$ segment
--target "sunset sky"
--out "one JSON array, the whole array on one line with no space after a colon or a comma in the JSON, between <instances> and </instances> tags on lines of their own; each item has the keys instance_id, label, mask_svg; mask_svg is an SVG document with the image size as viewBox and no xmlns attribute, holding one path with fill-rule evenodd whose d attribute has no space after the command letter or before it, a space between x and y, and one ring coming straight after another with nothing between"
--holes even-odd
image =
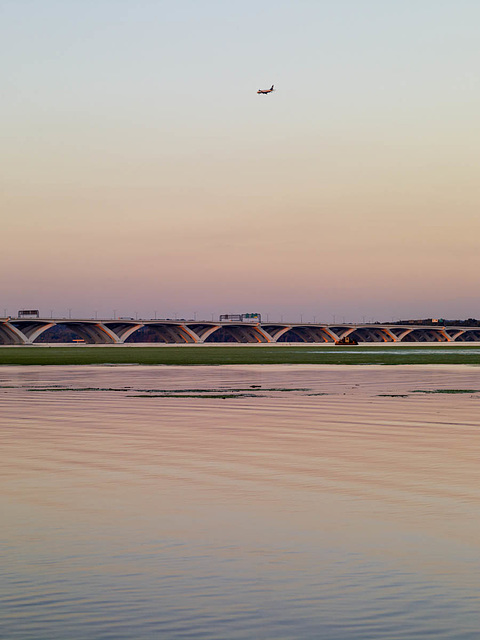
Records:
<instances>
[{"instance_id":1,"label":"sunset sky","mask_svg":"<svg viewBox=\"0 0 480 640\"><path fill-rule=\"evenodd\" d=\"M319 321L433 317L479 318L480 228L480 3L476 0L29 0L0 0L1 98L1 153L0 313L16 314L19 308L39 308L44 315L85 317L123 315L208 318L213 314L257 311L276 319ZM275 83L276 92L265 97L255 92Z\"/></svg>"}]
</instances>

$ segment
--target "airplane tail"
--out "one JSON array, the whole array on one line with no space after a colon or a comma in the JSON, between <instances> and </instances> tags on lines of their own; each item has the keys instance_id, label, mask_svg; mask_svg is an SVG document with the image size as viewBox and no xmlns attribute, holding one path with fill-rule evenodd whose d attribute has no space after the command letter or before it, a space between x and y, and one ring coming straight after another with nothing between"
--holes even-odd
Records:
<instances>
[{"instance_id":1,"label":"airplane tail","mask_svg":"<svg viewBox=\"0 0 480 640\"><path fill-rule=\"evenodd\" d=\"M270 91L273 91L274 89L274 85L272 85Z\"/></svg>"}]
</instances>

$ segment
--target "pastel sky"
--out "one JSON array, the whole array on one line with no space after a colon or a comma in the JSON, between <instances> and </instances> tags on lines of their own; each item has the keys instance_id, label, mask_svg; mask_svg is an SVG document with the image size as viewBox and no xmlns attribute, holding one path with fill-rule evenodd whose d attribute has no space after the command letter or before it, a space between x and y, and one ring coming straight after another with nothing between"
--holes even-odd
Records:
<instances>
[{"instance_id":1,"label":"pastel sky","mask_svg":"<svg viewBox=\"0 0 480 640\"><path fill-rule=\"evenodd\" d=\"M461 318L480 317L479 279L480 267L480 38L480 2L469 0L0 0L1 142L0 313L16 314L19 308L39 308L43 315L106 316L116 315L211 318L211 314L259 311L273 319L320 321L433 317ZM276 92L265 97L255 92L275 83Z\"/></svg>"}]
</instances>

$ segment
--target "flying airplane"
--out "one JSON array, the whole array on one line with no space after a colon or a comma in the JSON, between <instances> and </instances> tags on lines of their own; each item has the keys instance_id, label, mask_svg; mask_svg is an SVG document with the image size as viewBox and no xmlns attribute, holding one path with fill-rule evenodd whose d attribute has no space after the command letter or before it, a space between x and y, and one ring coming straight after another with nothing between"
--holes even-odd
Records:
<instances>
[{"instance_id":1,"label":"flying airplane","mask_svg":"<svg viewBox=\"0 0 480 640\"><path fill-rule=\"evenodd\" d=\"M265 94L265 95L270 93L274 91L274 85L272 85L270 89L264 90L259 90L258 89L257 94Z\"/></svg>"}]
</instances>

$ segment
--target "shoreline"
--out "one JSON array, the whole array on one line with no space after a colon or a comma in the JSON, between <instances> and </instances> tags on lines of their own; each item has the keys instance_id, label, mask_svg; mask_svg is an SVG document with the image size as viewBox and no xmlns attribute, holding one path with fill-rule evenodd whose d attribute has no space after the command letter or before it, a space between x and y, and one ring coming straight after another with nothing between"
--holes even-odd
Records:
<instances>
[{"instance_id":1,"label":"shoreline","mask_svg":"<svg viewBox=\"0 0 480 640\"><path fill-rule=\"evenodd\" d=\"M356 345L337 345L333 343L315 342L304 343L300 342L252 343L228 343L224 342L192 343L119 343L110 344L66 343L40 343L16 344L0 344L0 349L7 348L74 348L147 348L223 348L314 348L331 349L378 348L451 348L480 347L480 342L475 341L463 342L446 341L444 342L360 342Z\"/></svg>"}]
</instances>

